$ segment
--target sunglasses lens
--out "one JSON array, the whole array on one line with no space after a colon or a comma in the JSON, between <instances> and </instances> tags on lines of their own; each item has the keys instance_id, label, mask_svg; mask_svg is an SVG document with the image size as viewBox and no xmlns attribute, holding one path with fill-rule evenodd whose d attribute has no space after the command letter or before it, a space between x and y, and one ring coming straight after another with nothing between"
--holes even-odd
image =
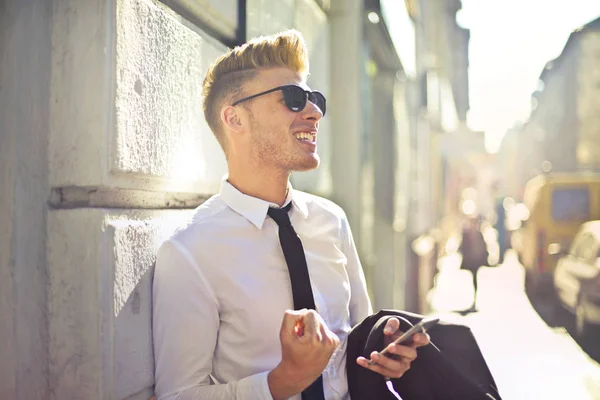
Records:
<instances>
[{"instance_id":1,"label":"sunglasses lens","mask_svg":"<svg viewBox=\"0 0 600 400\"><path fill-rule=\"evenodd\" d=\"M323 115L324 116L326 112L326 100L323 94L317 91L313 91L309 96L309 100L315 104L321 111Z\"/></svg>"},{"instance_id":2,"label":"sunglasses lens","mask_svg":"<svg viewBox=\"0 0 600 400\"><path fill-rule=\"evenodd\" d=\"M286 106L292 111L299 112L303 110L306 104L307 98L306 94L302 88L295 86L289 86L282 89Z\"/></svg>"},{"instance_id":3,"label":"sunglasses lens","mask_svg":"<svg viewBox=\"0 0 600 400\"><path fill-rule=\"evenodd\" d=\"M293 112L300 112L305 108L307 99L316 105L321 111L324 117L326 110L326 100L323 94L317 91L310 92L307 97L307 92L299 86L287 86L282 89L286 106Z\"/></svg>"}]
</instances>

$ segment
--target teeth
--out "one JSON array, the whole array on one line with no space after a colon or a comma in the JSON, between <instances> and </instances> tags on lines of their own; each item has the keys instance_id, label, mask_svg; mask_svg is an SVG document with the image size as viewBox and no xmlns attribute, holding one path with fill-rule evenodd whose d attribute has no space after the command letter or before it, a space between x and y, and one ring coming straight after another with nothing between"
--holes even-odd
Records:
<instances>
[{"instance_id":1,"label":"teeth","mask_svg":"<svg viewBox=\"0 0 600 400\"><path fill-rule=\"evenodd\" d=\"M295 136L298 140L307 140L313 142L316 140L316 134L308 132L298 132L300 133L296 133Z\"/></svg>"}]
</instances>

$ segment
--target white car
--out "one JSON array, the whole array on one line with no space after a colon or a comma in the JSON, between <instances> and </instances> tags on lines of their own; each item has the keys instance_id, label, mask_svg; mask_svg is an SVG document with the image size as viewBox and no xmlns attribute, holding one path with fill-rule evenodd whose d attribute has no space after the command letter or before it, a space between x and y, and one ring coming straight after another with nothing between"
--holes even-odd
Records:
<instances>
[{"instance_id":1,"label":"white car","mask_svg":"<svg viewBox=\"0 0 600 400\"><path fill-rule=\"evenodd\" d=\"M559 260L554 275L554 284L559 300L566 309L574 314L576 334L582 336L590 330L590 325L600 326L600 221L590 221L581 225L572 243L569 253L563 255Z\"/></svg>"}]
</instances>

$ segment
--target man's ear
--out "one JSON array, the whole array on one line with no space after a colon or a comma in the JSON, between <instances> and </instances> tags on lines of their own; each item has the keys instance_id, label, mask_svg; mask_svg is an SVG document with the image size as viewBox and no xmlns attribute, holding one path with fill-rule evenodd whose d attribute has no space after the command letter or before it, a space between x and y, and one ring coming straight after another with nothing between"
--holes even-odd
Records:
<instances>
[{"instance_id":1,"label":"man's ear","mask_svg":"<svg viewBox=\"0 0 600 400\"><path fill-rule=\"evenodd\" d=\"M244 127L242 116L239 109L235 107L231 106L225 106L221 111L221 119L226 128L235 132L240 133L243 131Z\"/></svg>"}]
</instances>

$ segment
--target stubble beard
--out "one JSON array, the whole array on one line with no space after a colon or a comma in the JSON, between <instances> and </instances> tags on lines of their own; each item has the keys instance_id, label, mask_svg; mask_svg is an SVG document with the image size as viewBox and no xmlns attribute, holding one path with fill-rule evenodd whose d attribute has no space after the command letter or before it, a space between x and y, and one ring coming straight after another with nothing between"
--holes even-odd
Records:
<instances>
[{"instance_id":1,"label":"stubble beard","mask_svg":"<svg viewBox=\"0 0 600 400\"><path fill-rule=\"evenodd\" d=\"M296 149L291 149L287 146L289 138L283 137L288 133L278 133L273 131L254 120L253 125L254 138L251 152L252 158L257 165L266 166L277 166L281 169L289 173L306 171L316 169L320 163L320 158L318 153L311 154L303 153Z\"/></svg>"}]
</instances>

